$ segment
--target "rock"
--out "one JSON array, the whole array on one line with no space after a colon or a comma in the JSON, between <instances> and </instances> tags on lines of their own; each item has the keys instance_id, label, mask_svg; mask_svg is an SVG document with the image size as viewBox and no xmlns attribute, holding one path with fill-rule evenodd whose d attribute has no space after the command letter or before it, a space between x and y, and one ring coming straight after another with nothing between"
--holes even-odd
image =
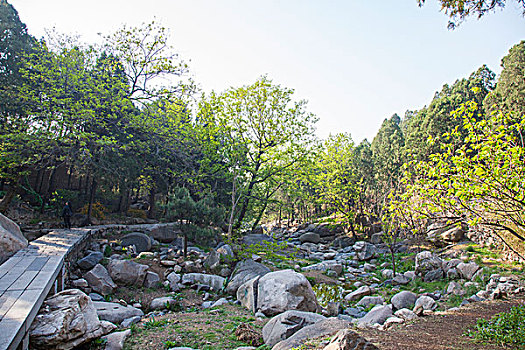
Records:
<instances>
[{"instance_id":1,"label":"rock","mask_svg":"<svg viewBox=\"0 0 525 350\"><path fill-rule=\"evenodd\" d=\"M391 279L393 275L393 270L391 269L385 269L381 271L381 276L386 279Z\"/></svg>"},{"instance_id":2,"label":"rock","mask_svg":"<svg viewBox=\"0 0 525 350\"><path fill-rule=\"evenodd\" d=\"M187 285L193 285L200 284L208 286L211 289L217 292L222 290L224 286L226 279L222 277L217 275L213 275L198 273L189 273L183 275L182 280L182 284Z\"/></svg>"},{"instance_id":3,"label":"rock","mask_svg":"<svg viewBox=\"0 0 525 350\"><path fill-rule=\"evenodd\" d=\"M101 294L105 296L113 293L114 289L118 287L113 281L105 267L99 264L97 264L93 269L85 273L84 277L88 282L90 287L96 292Z\"/></svg>"},{"instance_id":4,"label":"rock","mask_svg":"<svg viewBox=\"0 0 525 350\"><path fill-rule=\"evenodd\" d=\"M433 311L437 308L437 304L435 300L432 298L428 296L420 296L416 301L415 305L413 310L416 315L422 315L424 311L429 310Z\"/></svg>"},{"instance_id":5,"label":"rock","mask_svg":"<svg viewBox=\"0 0 525 350\"><path fill-rule=\"evenodd\" d=\"M349 328L352 323L336 318L327 318L308 326L304 327L287 339L280 342L275 345L271 350L287 350L299 347L310 339L329 336L335 334L340 330Z\"/></svg>"},{"instance_id":6,"label":"rock","mask_svg":"<svg viewBox=\"0 0 525 350\"><path fill-rule=\"evenodd\" d=\"M150 304L150 309L153 310L161 310L168 309L169 306L177 304L176 300L171 297L160 297L152 300Z\"/></svg>"},{"instance_id":7,"label":"rock","mask_svg":"<svg viewBox=\"0 0 525 350\"><path fill-rule=\"evenodd\" d=\"M288 269L286 270L271 272L261 277L258 282L257 309L267 316L273 316L282 312L293 309L302 311L317 312L320 308L315 295L310 284L304 275Z\"/></svg>"},{"instance_id":8,"label":"rock","mask_svg":"<svg viewBox=\"0 0 525 350\"><path fill-rule=\"evenodd\" d=\"M104 297L101 295L97 293L89 293L89 295L88 295L92 301L104 301Z\"/></svg>"},{"instance_id":9,"label":"rock","mask_svg":"<svg viewBox=\"0 0 525 350\"><path fill-rule=\"evenodd\" d=\"M253 234L248 234L242 237L241 243L248 246L253 245L257 245L257 244L261 245L265 245L266 242L274 242L273 238L267 235L260 233L251 233Z\"/></svg>"},{"instance_id":10,"label":"rock","mask_svg":"<svg viewBox=\"0 0 525 350\"><path fill-rule=\"evenodd\" d=\"M427 271L423 278L424 282L431 282L435 281L440 280L444 277L444 273L442 269L437 269L435 270Z\"/></svg>"},{"instance_id":11,"label":"rock","mask_svg":"<svg viewBox=\"0 0 525 350\"><path fill-rule=\"evenodd\" d=\"M365 285L360 287L356 290L346 295L344 299L347 301L352 301L360 299L365 296L375 293L375 288L371 287Z\"/></svg>"},{"instance_id":12,"label":"rock","mask_svg":"<svg viewBox=\"0 0 525 350\"><path fill-rule=\"evenodd\" d=\"M417 254L415 260L415 273L420 276L425 276L425 274L431 271L438 270L442 270L442 259L436 256L429 251L424 251Z\"/></svg>"},{"instance_id":13,"label":"rock","mask_svg":"<svg viewBox=\"0 0 525 350\"><path fill-rule=\"evenodd\" d=\"M265 344L271 347L279 342L288 338L303 327L313 324L321 320L327 319L325 317L315 313L293 310L289 310L272 318L263 328L262 333Z\"/></svg>"},{"instance_id":14,"label":"rock","mask_svg":"<svg viewBox=\"0 0 525 350\"><path fill-rule=\"evenodd\" d=\"M230 294L235 294L240 285L241 285L257 276L262 276L272 271L267 267L250 259L248 259L237 263L226 288L226 292Z\"/></svg>"},{"instance_id":15,"label":"rock","mask_svg":"<svg viewBox=\"0 0 525 350\"><path fill-rule=\"evenodd\" d=\"M133 316L122 321L120 325L122 326L120 327L127 328L129 327L133 324L135 324L141 321L142 317L140 316Z\"/></svg>"},{"instance_id":16,"label":"rock","mask_svg":"<svg viewBox=\"0 0 525 350\"><path fill-rule=\"evenodd\" d=\"M327 260L316 264L307 266L302 268L303 271L310 271L315 270L325 272L329 271L333 271L336 275L340 275L341 274L343 269L343 265L339 263L335 260Z\"/></svg>"},{"instance_id":17,"label":"rock","mask_svg":"<svg viewBox=\"0 0 525 350\"><path fill-rule=\"evenodd\" d=\"M123 349L125 340L131 335L131 330L127 330L119 332L115 332L105 336L101 338L106 341L105 350L121 350Z\"/></svg>"},{"instance_id":18,"label":"rock","mask_svg":"<svg viewBox=\"0 0 525 350\"><path fill-rule=\"evenodd\" d=\"M211 306L212 308L224 305L229 304L229 301L225 298L220 298L220 299L214 302L213 303Z\"/></svg>"},{"instance_id":19,"label":"rock","mask_svg":"<svg viewBox=\"0 0 525 350\"><path fill-rule=\"evenodd\" d=\"M406 321L402 318L395 316L390 316L383 324L383 328L386 329L395 324L401 324L405 322Z\"/></svg>"},{"instance_id":20,"label":"rock","mask_svg":"<svg viewBox=\"0 0 525 350\"><path fill-rule=\"evenodd\" d=\"M94 304L88 296L79 290L73 289L69 289L61 292L44 301L44 307L39 315L37 315L29 330L31 346L33 348L72 349L79 345L100 337L108 332L108 325L100 322Z\"/></svg>"},{"instance_id":21,"label":"rock","mask_svg":"<svg viewBox=\"0 0 525 350\"><path fill-rule=\"evenodd\" d=\"M155 288L159 286L161 282L160 277L157 273L150 271L146 271L146 274L144 280L144 287L147 288Z\"/></svg>"},{"instance_id":22,"label":"rock","mask_svg":"<svg viewBox=\"0 0 525 350\"><path fill-rule=\"evenodd\" d=\"M410 283L411 279L408 277L402 274L396 274L396 275L392 280L394 285L405 285L409 283Z\"/></svg>"},{"instance_id":23,"label":"rock","mask_svg":"<svg viewBox=\"0 0 525 350\"><path fill-rule=\"evenodd\" d=\"M152 247L152 243L151 238L147 235L143 233L139 232L133 232L125 235L121 240L121 246L126 247L134 244L137 253L145 252L150 251Z\"/></svg>"},{"instance_id":24,"label":"rock","mask_svg":"<svg viewBox=\"0 0 525 350\"><path fill-rule=\"evenodd\" d=\"M231 246L227 244L224 244L215 250L222 256L229 257L227 258L232 258L235 256L233 250Z\"/></svg>"},{"instance_id":25,"label":"rock","mask_svg":"<svg viewBox=\"0 0 525 350\"><path fill-rule=\"evenodd\" d=\"M220 263L220 255L216 250L212 250L208 255L204 261L203 263L205 267L211 270L212 270L218 267Z\"/></svg>"},{"instance_id":26,"label":"rock","mask_svg":"<svg viewBox=\"0 0 525 350\"><path fill-rule=\"evenodd\" d=\"M82 269L85 270L89 270L91 269L100 262L103 258L103 253L99 252L92 252L85 257L77 261L77 265Z\"/></svg>"},{"instance_id":27,"label":"rock","mask_svg":"<svg viewBox=\"0 0 525 350\"><path fill-rule=\"evenodd\" d=\"M452 268L448 270L447 271L446 277L450 280L460 279L459 278L459 274L456 268Z\"/></svg>"},{"instance_id":28,"label":"rock","mask_svg":"<svg viewBox=\"0 0 525 350\"><path fill-rule=\"evenodd\" d=\"M463 278L467 280L467 281L471 281L480 268L475 262L465 263L462 262L457 265L456 268L461 278Z\"/></svg>"},{"instance_id":29,"label":"rock","mask_svg":"<svg viewBox=\"0 0 525 350\"><path fill-rule=\"evenodd\" d=\"M459 283L451 281L448 285L447 287L446 294L460 295L464 295L465 293L465 291L464 291Z\"/></svg>"},{"instance_id":30,"label":"rock","mask_svg":"<svg viewBox=\"0 0 525 350\"><path fill-rule=\"evenodd\" d=\"M0 213L0 265L4 262L11 256L19 250L24 248L28 246L28 241L23 235L18 225L14 222L5 216Z\"/></svg>"},{"instance_id":31,"label":"rock","mask_svg":"<svg viewBox=\"0 0 525 350\"><path fill-rule=\"evenodd\" d=\"M115 324L119 324L126 319L136 316L142 316L145 314L139 309L135 308L131 306L123 306L117 303L107 302L93 302L97 312L99 319L104 320L111 322Z\"/></svg>"},{"instance_id":32,"label":"rock","mask_svg":"<svg viewBox=\"0 0 525 350\"><path fill-rule=\"evenodd\" d=\"M376 250L375 246L367 242L363 241L360 241L355 243L353 247L355 252L357 253L357 256L359 260L364 261L372 259L376 254Z\"/></svg>"},{"instance_id":33,"label":"rock","mask_svg":"<svg viewBox=\"0 0 525 350\"><path fill-rule=\"evenodd\" d=\"M417 299L417 295L415 293L408 291L401 291L393 296L391 299L392 307L396 310L407 308L411 309L414 305Z\"/></svg>"},{"instance_id":34,"label":"rock","mask_svg":"<svg viewBox=\"0 0 525 350\"><path fill-rule=\"evenodd\" d=\"M326 307L327 308L323 310L323 315L327 316L328 317L335 317L341 314L342 314L343 310L341 302L328 302Z\"/></svg>"},{"instance_id":35,"label":"rock","mask_svg":"<svg viewBox=\"0 0 525 350\"><path fill-rule=\"evenodd\" d=\"M327 346L322 349L325 350L379 350L376 346L369 342L364 338L360 336L354 331L347 329L338 331Z\"/></svg>"},{"instance_id":36,"label":"rock","mask_svg":"<svg viewBox=\"0 0 525 350\"><path fill-rule=\"evenodd\" d=\"M389 317L393 315L392 310L392 305L377 305L369 311L365 316L357 321L358 327L364 327L371 326L375 324L383 324Z\"/></svg>"},{"instance_id":37,"label":"rock","mask_svg":"<svg viewBox=\"0 0 525 350\"><path fill-rule=\"evenodd\" d=\"M182 236L182 232L178 225L173 224L161 225L163 224L158 224L152 226L149 230L149 235L159 242L164 243L169 243L175 240L178 236Z\"/></svg>"},{"instance_id":38,"label":"rock","mask_svg":"<svg viewBox=\"0 0 525 350\"><path fill-rule=\"evenodd\" d=\"M360 306L364 308L366 308L371 305L380 305L384 304L384 300L382 297L378 296L372 297L374 296L364 296L356 305L356 306Z\"/></svg>"},{"instance_id":39,"label":"rock","mask_svg":"<svg viewBox=\"0 0 525 350\"><path fill-rule=\"evenodd\" d=\"M254 313L257 311L257 304L258 282L261 276L257 276L241 285L237 290L236 294L237 298L241 305L249 310Z\"/></svg>"},{"instance_id":40,"label":"rock","mask_svg":"<svg viewBox=\"0 0 525 350\"><path fill-rule=\"evenodd\" d=\"M111 259L108 264L108 271L111 277L117 284L128 285L142 286L146 275L146 272L149 268L149 266L136 263L136 262L128 260L123 260Z\"/></svg>"},{"instance_id":41,"label":"rock","mask_svg":"<svg viewBox=\"0 0 525 350\"><path fill-rule=\"evenodd\" d=\"M363 270L366 272L371 272L376 270L377 268L377 266L373 264L367 263L366 262L363 266Z\"/></svg>"},{"instance_id":42,"label":"rock","mask_svg":"<svg viewBox=\"0 0 525 350\"><path fill-rule=\"evenodd\" d=\"M413 311L409 309L403 308L404 309L400 309L395 312L394 315L404 319L405 320L412 320L417 318L418 317Z\"/></svg>"},{"instance_id":43,"label":"rock","mask_svg":"<svg viewBox=\"0 0 525 350\"><path fill-rule=\"evenodd\" d=\"M169 284L171 291L175 291L175 292L180 290L179 285L178 285L181 280L181 276L178 274L174 272L171 272L166 278Z\"/></svg>"},{"instance_id":44,"label":"rock","mask_svg":"<svg viewBox=\"0 0 525 350\"><path fill-rule=\"evenodd\" d=\"M461 226L459 227L454 227L446 231L441 234L441 238L446 241L453 242L458 242L462 240L464 238L465 230Z\"/></svg>"},{"instance_id":45,"label":"rock","mask_svg":"<svg viewBox=\"0 0 525 350\"><path fill-rule=\"evenodd\" d=\"M372 234L371 239L370 237L370 242L375 245L380 244L382 243L383 237L383 232L380 232Z\"/></svg>"},{"instance_id":46,"label":"rock","mask_svg":"<svg viewBox=\"0 0 525 350\"><path fill-rule=\"evenodd\" d=\"M89 286L88 282L84 279L76 279L71 282L72 286L76 288L85 288L89 287Z\"/></svg>"},{"instance_id":47,"label":"rock","mask_svg":"<svg viewBox=\"0 0 525 350\"><path fill-rule=\"evenodd\" d=\"M299 237L300 242L303 243L307 242L316 244L320 242L321 238L319 234L312 232L308 232L303 234Z\"/></svg>"}]
</instances>

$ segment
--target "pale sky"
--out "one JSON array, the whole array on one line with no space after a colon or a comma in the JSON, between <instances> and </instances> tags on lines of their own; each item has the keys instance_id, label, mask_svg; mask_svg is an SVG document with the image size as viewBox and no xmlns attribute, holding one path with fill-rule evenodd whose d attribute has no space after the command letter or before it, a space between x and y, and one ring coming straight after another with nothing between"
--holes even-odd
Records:
<instances>
[{"instance_id":1,"label":"pale sky","mask_svg":"<svg viewBox=\"0 0 525 350\"><path fill-rule=\"evenodd\" d=\"M478 20L471 18L454 31L446 30L448 18L440 12L436 0L427 0L427 5L420 9L415 0L145 0L8 0L16 9L31 34L39 38L44 35L44 29L54 27L60 32L80 34L84 41L95 42L98 33L108 34L125 24L133 26L156 19L170 30L171 42L190 67L193 76L204 92L223 90L253 83L261 75L268 75L274 82L295 90L295 98L309 100L308 110L318 116L317 133L322 138L338 132L349 132L357 143L366 138L372 140L384 119L397 112L402 117L406 111L422 108L445 83L451 84L457 79L465 77L485 63L498 74L501 70L500 61L513 45L525 39L525 20L520 14L520 8L514 1L508 0L507 8Z\"/></svg>"}]
</instances>

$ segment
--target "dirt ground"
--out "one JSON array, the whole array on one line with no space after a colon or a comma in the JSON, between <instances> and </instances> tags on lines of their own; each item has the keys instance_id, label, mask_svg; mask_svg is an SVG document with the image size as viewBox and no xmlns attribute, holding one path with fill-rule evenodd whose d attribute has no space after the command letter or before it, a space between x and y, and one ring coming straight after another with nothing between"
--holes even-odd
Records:
<instances>
[{"instance_id":1,"label":"dirt ground","mask_svg":"<svg viewBox=\"0 0 525 350\"><path fill-rule=\"evenodd\" d=\"M479 342L475 342L469 337L464 335L468 329L473 329L477 320L481 318L488 319L498 313L505 312L514 306L525 304L525 296L522 295L513 299L476 303L463 307L456 311L446 313L442 315L435 315L421 318L414 322L407 325L397 325L385 331L371 330L359 330L360 334L383 350L481 350L514 349L511 347L503 347L496 344L483 344Z\"/></svg>"}]
</instances>

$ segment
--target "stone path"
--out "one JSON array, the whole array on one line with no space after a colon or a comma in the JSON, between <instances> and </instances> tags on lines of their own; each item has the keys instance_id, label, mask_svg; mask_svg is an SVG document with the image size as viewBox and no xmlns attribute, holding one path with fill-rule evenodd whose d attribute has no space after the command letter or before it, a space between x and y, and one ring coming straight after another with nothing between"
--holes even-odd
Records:
<instances>
[{"instance_id":1,"label":"stone path","mask_svg":"<svg viewBox=\"0 0 525 350\"><path fill-rule=\"evenodd\" d=\"M21 250L0 266L0 350L13 349L28 349L28 331L44 300L49 293L55 293L63 289L65 262L66 257L91 235L96 230L88 229L74 229L72 230L60 230L54 231L31 242L27 248Z\"/></svg>"}]
</instances>

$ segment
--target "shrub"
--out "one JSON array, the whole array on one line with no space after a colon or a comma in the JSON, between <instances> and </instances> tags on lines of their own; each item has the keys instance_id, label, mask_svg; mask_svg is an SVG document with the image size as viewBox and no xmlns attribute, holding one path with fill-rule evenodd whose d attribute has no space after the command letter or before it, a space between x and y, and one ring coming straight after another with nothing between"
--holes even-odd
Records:
<instances>
[{"instance_id":1,"label":"shrub","mask_svg":"<svg viewBox=\"0 0 525 350\"><path fill-rule=\"evenodd\" d=\"M105 219L105 213L107 212L107 208L99 202L98 201L94 203L93 202L91 212L91 216L97 219L101 220ZM81 213L85 215L87 215L88 209L89 204L85 204L81 209Z\"/></svg>"},{"instance_id":2,"label":"shrub","mask_svg":"<svg viewBox=\"0 0 525 350\"><path fill-rule=\"evenodd\" d=\"M145 210L139 209L130 208L127 212L127 215L136 218L140 218L145 219L147 218L147 214Z\"/></svg>"},{"instance_id":3,"label":"shrub","mask_svg":"<svg viewBox=\"0 0 525 350\"><path fill-rule=\"evenodd\" d=\"M521 306L512 307L508 313L501 313L494 316L489 320L482 319L478 319L475 329L468 332L468 335L478 340L491 341L497 342L499 344L515 345L521 349L525 344L525 328L523 325L525 322L525 305L519 305Z\"/></svg>"}]
</instances>

